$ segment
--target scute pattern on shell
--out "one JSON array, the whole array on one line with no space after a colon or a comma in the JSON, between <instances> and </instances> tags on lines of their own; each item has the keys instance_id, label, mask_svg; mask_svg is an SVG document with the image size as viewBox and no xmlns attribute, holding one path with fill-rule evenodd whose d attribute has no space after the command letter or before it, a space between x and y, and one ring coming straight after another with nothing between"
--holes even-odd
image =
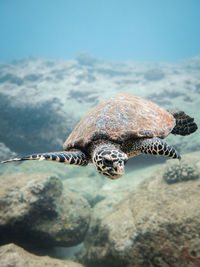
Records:
<instances>
[{"instance_id":1,"label":"scute pattern on shell","mask_svg":"<svg viewBox=\"0 0 200 267\"><path fill-rule=\"evenodd\" d=\"M68 150L72 148L84 148L94 140L111 140L118 143L123 142L131 138L151 137L156 136L161 137L165 137L171 132L175 125L175 120L173 116L162 108L151 102L140 97L122 93L124 94L119 94L114 97L110 98L91 109L79 123L75 128L67 139L64 144L64 150Z\"/></svg>"}]
</instances>

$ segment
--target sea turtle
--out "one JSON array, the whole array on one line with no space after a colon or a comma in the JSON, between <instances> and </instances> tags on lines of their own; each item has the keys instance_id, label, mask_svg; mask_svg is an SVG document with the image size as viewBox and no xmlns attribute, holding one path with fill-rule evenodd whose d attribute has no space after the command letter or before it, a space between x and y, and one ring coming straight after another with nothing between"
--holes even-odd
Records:
<instances>
[{"instance_id":1,"label":"sea turtle","mask_svg":"<svg viewBox=\"0 0 200 267\"><path fill-rule=\"evenodd\" d=\"M91 109L79 123L68 137L64 144L64 151L58 152L35 154L3 161L2 163L15 161L28 160L48 160L55 161L67 164L71 164L85 166L89 163L93 163L99 173L113 179L118 178L124 174L124 166L128 159L142 153L156 155L160 155L180 159L179 153L171 146L170 146L163 140L169 133L183 135L189 135L197 130L197 126L193 119L182 111L173 111L169 112L160 107L156 104L137 96L123 93L110 98Z\"/></svg>"}]
</instances>

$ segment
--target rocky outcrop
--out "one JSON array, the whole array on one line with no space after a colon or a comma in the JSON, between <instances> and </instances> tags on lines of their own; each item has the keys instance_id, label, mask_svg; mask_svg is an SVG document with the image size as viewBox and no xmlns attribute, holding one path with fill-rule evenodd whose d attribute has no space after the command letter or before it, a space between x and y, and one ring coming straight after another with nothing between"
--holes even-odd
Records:
<instances>
[{"instance_id":1,"label":"rocky outcrop","mask_svg":"<svg viewBox=\"0 0 200 267\"><path fill-rule=\"evenodd\" d=\"M1 247L0 248L0 267L6 267L10 266L15 267L47 267L45 266L52 267L83 267L83 265L67 260L60 260L51 258L47 256L36 256L13 244L9 244Z\"/></svg>"},{"instance_id":2,"label":"rocky outcrop","mask_svg":"<svg viewBox=\"0 0 200 267\"><path fill-rule=\"evenodd\" d=\"M14 242L23 246L68 246L72 246L82 242L87 231L90 219L90 208L87 200L78 194L64 189L61 181L56 175L40 174L25 175L22 173L9 175L0 177L0 193L1 197L0 202L0 243L3 244L10 242Z\"/></svg>"},{"instance_id":3,"label":"rocky outcrop","mask_svg":"<svg viewBox=\"0 0 200 267\"><path fill-rule=\"evenodd\" d=\"M104 266L123 267L127 266L131 267L135 266L156 267L193 267L200 266L200 256L199 251L200 243L199 230L200 212L199 208L200 198L199 190L200 186L200 179L186 181L181 183L168 184L162 179L163 173L163 167L154 176L141 183L141 185L130 193L119 203L108 210L108 206L105 199L97 204L92 215L91 224L85 241L86 251L84 255L82 254L82 261L88 266ZM200 152L184 157L188 164L194 164L200 174Z\"/></svg>"}]
</instances>

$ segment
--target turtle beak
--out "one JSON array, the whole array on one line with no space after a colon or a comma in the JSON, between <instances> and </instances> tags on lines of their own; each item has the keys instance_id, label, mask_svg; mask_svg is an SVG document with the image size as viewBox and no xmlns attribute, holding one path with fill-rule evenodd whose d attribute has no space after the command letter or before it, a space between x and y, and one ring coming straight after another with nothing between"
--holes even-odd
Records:
<instances>
[{"instance_id":1,"label":"turtle beak","mask_svg":"<svg viewBox=\"0 0 200 267\"><path fill-rule=\"evenodd\" d=\"M117 166L117 172L120 173L124 173L124 166Z\"/></svg>"},{"instance_id":2,"label":"turtle beak","mask_svg":"<svg viewBox=\"0 0 200 267\"><path fill-rule=\"evenodd\" d=\"M117 167L117 171L118 175L122 176L124 173L124 164L121 166L118 165Z\"/></svg>"},{"instance_id":3,"label":"turtle beak","mask_svg":"<svg viewBox=\"0 0 200 267\"><path fill-rule=\"evenodd\" d=\"M121 163L117 162L114 164L114 169L117 171L114 172L115 176L114 174L113 179L115 179L120 178L123 174L124 176L124 162L119 162Z\"/></svg>"}]
</instances>

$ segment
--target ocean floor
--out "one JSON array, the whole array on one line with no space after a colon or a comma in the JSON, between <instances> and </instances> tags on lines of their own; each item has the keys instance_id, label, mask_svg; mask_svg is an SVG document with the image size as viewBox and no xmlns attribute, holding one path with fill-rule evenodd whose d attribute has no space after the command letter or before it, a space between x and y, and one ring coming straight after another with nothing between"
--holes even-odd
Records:
<instances>
[{"instance_id":1,"label":"ocean floor","mask_svg":"<svg viewBox=\"0 0 200 267\"><path fill-rule=\"evenodd\" d=\"M8 164L2 167L0 180L1 188L0 232L4 230L3 242L15 243L37 255L49 255L54 258L78 261L85 266L163 266L164 262L168 262L174 266L186 266L183 259L187 258L187 262L200 261L198 254L184 254L185 249L189 247L188 253L197 253L195 247L200 240L198 234L198 219L200 215L197 207L200 200L198 191L200 180L200 151L183 155L181 162L177 160L169 160L164 163L128 171L123 178L116 180L110 180L97 174L93 176L93 165L88 168L73 168L59 163L47 162L24 162L20 164ZM26 232L25 236L19 238L20 231ZM9 229L9 233L14 233L5 236L5 229ZM19 223L23 225L23 229L19 228ZM32 239L33 235L37 238ZM136 265L130 265L136 262Z\"/></svg>"}]
</instances>

